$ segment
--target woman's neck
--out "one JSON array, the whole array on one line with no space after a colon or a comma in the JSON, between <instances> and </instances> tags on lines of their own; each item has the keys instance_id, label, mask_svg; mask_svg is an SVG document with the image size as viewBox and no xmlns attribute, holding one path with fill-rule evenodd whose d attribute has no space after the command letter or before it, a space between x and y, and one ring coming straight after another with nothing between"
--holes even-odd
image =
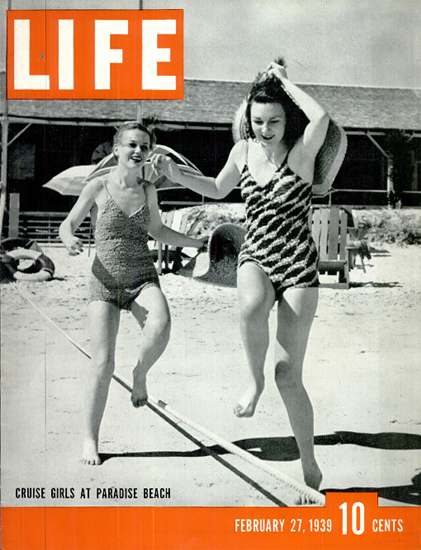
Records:
<instances>
[{"instance_id":1,"label":"woman's neck","mask_svg":"<svg viewBox=\"0 0 421 550\"><path fill-rule=\"evenodd\" d=\"M134 188L138 183L139 172L138 169L132 170L127 169L121 166L117 166L115 172L114 171L115 182L119 187Z\"/></svg>"},{"instance_id":2,"label":"woman's neck","mask_svg":"<svg viewBox=\"0 0 421 550\"><path fill-rule=\"evenodd\" d=\"M278 167L282 164L288 152L288 148L286 144L282 141L275 144L264 144L260 142L261 147L268 160L273 164Z\"/></svg>"}]
</instances>

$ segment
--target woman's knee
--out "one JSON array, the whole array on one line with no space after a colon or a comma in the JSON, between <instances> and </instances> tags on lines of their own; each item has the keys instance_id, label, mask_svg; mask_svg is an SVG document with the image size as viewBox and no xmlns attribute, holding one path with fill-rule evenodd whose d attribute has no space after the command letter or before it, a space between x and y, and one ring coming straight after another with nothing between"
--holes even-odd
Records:
<instances>
[{"instance_id":1,"label":"woman's knee","mask_svg":"<svg viewBox=\"0 0 421 550\"><path fill-rule=\"evenodd\" d=\"M278 360L275 365L275 381L279 389L284 388L288 388L297 387L302 385L302 381L301 376L294 364L294 360Z\"/></svg>"},{"instance_id":2,"label":"woman's knee","mask_svg":"<svg viewBox=\"0 0 421 550\"><path fill-rule=\"evenodd\" d=\"M139 323L145 335L153 337L155 339L161 339L165 340L169 338L171 329L171 319L169 307L166 299L160 288L151 285L146 288L132 306L132 312Z\"/></svg>"},{"instance_id":3,"label":"woman's knee","mask_svg":"<svg viewBox=\"0 0 421 550\"><path fill-rule=\"evenodd\" d=\"M111 378L114 372L115 364L114 354L109 353L105 352L99 352L97 353L93 353L92 356L91 367L89 373L90 378L107 380Z\"/></svg>"},{"instance_id":4,"label":"woman's knee","mask_svg":"<svg viewBox=\"0 0 421 550\"><path fill-rule=\"evenodd\" d=\"M275 293L272 284L266 274L257 266L251 262L246 262L239 270L237 282L241 315L243 320L248 320L252 321L267 318L275 301Z\"/></svg>"},{"instance_id":5,"label":"woman's knee","mask_svg":"<svg viewBox=\"0 0 421 550\"><path fill-rule=\"evenodd\" d=\"M169 341L171 330L171 318L169 314L166 314L159 324L158 331L160 337L167 342Z\"/></svg>"},{"instance_id":6,"label":"woman's knee","mask_svg":"<svg viewBox=\"0 0 421 550\"><path fill-rule=\"evenodd\" d=\"M271 307L269 303L269 297L265 292L252 294L250 293L240 296L240 311L242 319L248 321L261 322L262 319L266 319L270 312Z\"/></svg>"},{"instance_id":7,"label":"woman's knee","mask_svg":"<svg viewBox=\"0 0 421 550\"><path fill-rule=\"evenodd\" d=\"M170 336L171 330L171 318L169 312L163 310L159 315L155 315L149 318L147 321L148 332L156 339L163 341L168 341Z\"/></svg>"}]
</instances>

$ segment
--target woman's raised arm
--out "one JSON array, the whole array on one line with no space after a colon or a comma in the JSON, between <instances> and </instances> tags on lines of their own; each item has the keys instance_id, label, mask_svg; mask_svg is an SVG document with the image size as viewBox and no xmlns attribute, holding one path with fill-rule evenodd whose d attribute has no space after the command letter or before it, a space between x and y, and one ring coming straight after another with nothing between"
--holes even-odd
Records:
<instances>
[{"instance_id":1,"label":"woman's raised arm","mask_svg":"<svg viewBox=\"0 0 421 550\"><path fill-rule=\"evenodd\" d=\"M187 175L182 173L176 163L171 159L165 155L159 154L153 154L151 157L153 168L158 175L165 175L168 179L196 192L202 195L215 199L220 199L226 196L238 185L241 176L240 171L241 160L244 156L244 142L238 142L234 146L224 167L216 178L198 175Z\"/></svg>"},{"instance_id":2,"label":"woman's raised arm","mask_svg":"<svg viewBox=\"0 0 421 550\"><path fill-rule=\"evenodd\" d=\"M330 119L326 111L315 99L288 79L285 67L274 62L267 67L267 74L276 76L281 82L284 88L289 95L304 113L310 122L306 127L300 144L303 150L302 152L309 158L314 160L325 139Z\"/></svg>"}]
</instances>

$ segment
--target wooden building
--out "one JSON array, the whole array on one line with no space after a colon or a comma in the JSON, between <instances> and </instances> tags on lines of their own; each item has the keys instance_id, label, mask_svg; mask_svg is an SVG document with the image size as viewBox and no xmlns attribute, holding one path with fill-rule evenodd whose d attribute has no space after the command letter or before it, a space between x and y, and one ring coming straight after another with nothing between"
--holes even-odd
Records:
<instances>
[{"instance_id":1,"label":"wooden building","mask_svg":"<svg viewBox=\"0 0 421 550\"><path fill-rule=\"evenodd\" d=\"M110 140L120 122L141 117L148 122L154 121L158 142L172 147L190 159L207 175L216 175L223 165L232 146L231 123L235 113L249 87L249 83L241 82L198 80L185 80L185 100L179 101L78 100L22 100L2 101L0 111L2 124L7 113L8 124L7 185L8 192L20 193L20 207L22 211L68 211L75 199L62 196L41 186L54 176L72 165L90 164L93 152L98 145ZM346 131L348 138L348 149L345 161L334 184L336 191L328 198L332 203L359 206L385 206L392 176L390 151L392 146L398 146L398 169L404 173L398 190L403 207L421 207L421 89L312 85L306 84L301 86L326 107L330 114ZM177 200L188 200L192 198L190 192L177 189ZM240 201L239 192L234 191L226 200Z\"/></svg>"}]
</instances>

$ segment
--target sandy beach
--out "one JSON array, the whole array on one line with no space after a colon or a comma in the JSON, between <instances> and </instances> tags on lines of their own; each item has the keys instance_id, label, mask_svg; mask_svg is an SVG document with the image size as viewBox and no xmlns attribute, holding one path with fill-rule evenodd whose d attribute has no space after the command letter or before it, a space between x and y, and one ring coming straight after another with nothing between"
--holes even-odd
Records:
<instances>
[{"instance_id":1,"label":"sandy beach","mask_svg":"<svg viewBox=\"0 0 421 550\"><path fill-rule=\"evenodd\" d=\"M273 476L216 446L214 442L190 429L191 437L182 432L187 426L170 422L148 407L133 409L127 389L113 381L100 435L100 450L104 463L98 468L78 464L83 427L83 375L90 361L17 292L13 284L1 284L2 382L2 505L36 506L260 506L293 505L296 494ZM351 274L350 290L321 288L317 315L312 329L305 364L305 381L314 406L316 453L324 475L321 491L377 491L382 506L420 505L421 453L421 409L419 375L421 351L421 291L420 287L421 257L420 246L374 245L364 273L359 259ZM299 457L285 411L273 381L273 341L270 348L266 366L267 384L253 419L238 419L231 413L243 383L246 365L239 331L237 289L213 286L174 274L164 274L160 279L172 313L172 337L166 352L148 375L149 394L224 439L236 444L296 481L303 482ZM55 279L45 283L18 281L18 285L53 322L84 349L90 350L86 324L87 278L93 254L70 258L63 247L47 246L43 250L56 263ZM117 372L130 381L141 333L129 312L122 313L116 358ZM46 488L44 497L21 499L21 488ZM171 495L154 498L145 497L144 488L168 488ZM270 317L273 335L275 310Z\"/></svg>"}]
</instances>

